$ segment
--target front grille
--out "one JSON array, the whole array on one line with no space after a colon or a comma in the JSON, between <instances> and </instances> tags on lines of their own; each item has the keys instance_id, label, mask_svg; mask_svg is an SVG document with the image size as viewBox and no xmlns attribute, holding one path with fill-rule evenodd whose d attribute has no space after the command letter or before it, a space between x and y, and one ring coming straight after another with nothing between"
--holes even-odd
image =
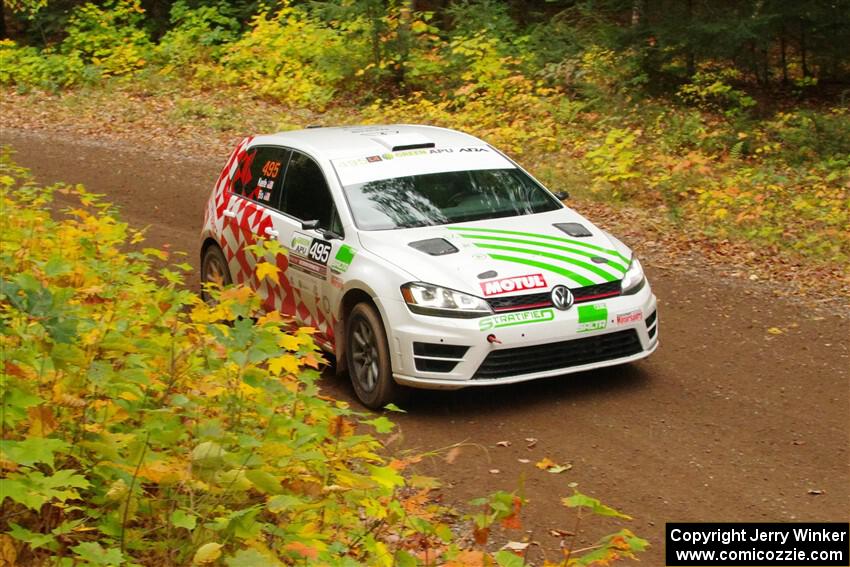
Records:
<instances>
[{"instance_id":1,"label":"front grille","mask_svg":"<svg viewBox=\"0 0 850 567\"><path fill-rule=\"evenodd\" d=\"M571 289L576 303L579 303L609 297L618 296L621 292L621 281L615 281L573 289Z\"/></svg>"},{"instance_id":2,"label":"front grille","mask_svg":"<svg viewBox=\"0 0 850 567\"><path fill-rule=\"evenodd\" d=\"M514 296L491 298L487 300L489 305L495 312L516 311L545 307L549 307L552 305L550 292L545 292L541 293Z\"/></svg>"},{"instance_id":3,"label":"front grille","mask_svg":"<svg viewBox=\"0 0 850 567\"><path fill-rule=\"evenodd\" d=\"M533 346L496 350L490 353L475 373L473 379L492 379L567 368L630 356L642 352L642 347L635 329L621 331L572 340Z\"/></svg>"},{"instance_id":4,"label":"front grille","mask_svg":"<svg viewBox=\"0 0 850 567\"><path fill-rule=\"evenodd\" d=\"M519 311L553 306L552 305L550 292L503 297L490 298L486 300L494 312ZM576 304L621 295L621 284L620 280L611 282L571 289Z\"/></svg>"},{"instance_id":5,"label":"front grille","mask_svg":"<svg viewBox=\"0 0 850 567\"><path fill-rule=\"evenodd\" d=\"M470 346L433 343L414 342L413 345L415 367L419 371L444 373L451 372L462 359L468 350Z\"/></svg>"}]
</instances>

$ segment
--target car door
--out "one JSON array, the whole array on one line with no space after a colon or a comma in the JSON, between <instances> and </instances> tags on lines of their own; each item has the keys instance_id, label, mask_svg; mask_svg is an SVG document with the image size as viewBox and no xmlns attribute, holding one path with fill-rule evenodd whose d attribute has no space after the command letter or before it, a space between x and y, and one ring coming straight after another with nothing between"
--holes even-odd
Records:
<instances>
[{"instance_id":1,"label":"car door","mask_svg":"<svg viewBox=\"0 0 850 567\"><path fill-rule=\"evenodd\" d=\"M238 165L231 183L231 191L223 215L222 246L235 282L249 286L257 292L267 310L277 310L288 315L295 315L295 300L291 286L285 277L288 262L285 254L270 251L260 255L248 249L262 239L279 239L279 231L283 223L279 211L284 173L292 151L278 146L254 146L247 150ZM267 262L278 266L277 274L272 277L259 277L255 268L259 262Z\"/></svg>"},{"instance_id":2,"label":"car door","mask_svg":"<svg viewBox=\"0 0 850 567\"><path fill-rule=\"evenodd\" d=\"M346 243L344 231L326 179L319 164L305 153L293 151L284 178L281 211L289 220L288 242L281 232L281 241L287 244L289 251L287 277L293 288L296 300L295 308L296 318L300 324L315 327L318 332L316 338L324 347L332 348L334 339L335 309L342 293L344 273L354 258L354 248Z\"/></svg>"}]
</instances>

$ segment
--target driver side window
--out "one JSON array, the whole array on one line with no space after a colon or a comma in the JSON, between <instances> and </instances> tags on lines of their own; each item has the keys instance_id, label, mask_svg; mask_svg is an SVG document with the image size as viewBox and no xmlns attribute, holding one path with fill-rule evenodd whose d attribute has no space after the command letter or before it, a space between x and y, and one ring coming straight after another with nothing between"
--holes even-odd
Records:
<instances>
[{"instance_id":1,"label":"driver side window","mask_svg":"<svg viewBox=\"0 0 850 567\"><path fill-rule=\"evenodd\" d=\"M294 150L287 168L284 181L283 198L281 205L281 211L302 221L319 220L319 228L331 230L338 233L342 231L339 221L327 183L319 165L308 156Z\"/></svg>"}]
</instances>

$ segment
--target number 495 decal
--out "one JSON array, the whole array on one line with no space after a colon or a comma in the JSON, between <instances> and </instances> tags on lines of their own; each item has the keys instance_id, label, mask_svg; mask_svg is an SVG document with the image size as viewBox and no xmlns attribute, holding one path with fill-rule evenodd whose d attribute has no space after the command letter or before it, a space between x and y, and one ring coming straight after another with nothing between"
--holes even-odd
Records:
<instances>
[{"instance_id":1,"label":"number 495 decal","mask_svg":"<svg viewBox=\"0 0 850 567\"><path fill-rule=\"evenodd\" d=\"M326 265L329 259L330 253L332 246L329 242L317 239L313 239L312 243L309 249L308 254L310 259L323 265Z\"/></svg>"}]
</instances>

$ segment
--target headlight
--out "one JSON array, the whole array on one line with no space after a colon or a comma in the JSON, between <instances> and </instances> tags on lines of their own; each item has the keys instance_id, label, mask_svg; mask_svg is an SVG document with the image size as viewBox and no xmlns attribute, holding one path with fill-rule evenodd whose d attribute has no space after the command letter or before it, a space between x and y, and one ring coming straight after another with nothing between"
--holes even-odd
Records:
<instances>
[{"instance_id":1,"label":"headlight","mask_svg":"<svg viewBox=\"0 0 850 567\"><path fill-rule=\"evenodd\" d=\"M402 295L409 309L413 312L418 314L447 317L462 318L475 318L493 314L487 302L478 297L453 290L429 284L418 282L404 284L401 288Z\"/></svg>"},{"instance_id":2,"label":"headlight","mask_svg":"<svg viewBox=\"0 0 850 567\"><path fill-rule=\"evenodd\" d=\"M621 293L624 295L629 295L637 293L644 285L646 281L642 267L638 259L632 255L632 259L626 272L621 282Z\"/></svg>"}]
</instances>

